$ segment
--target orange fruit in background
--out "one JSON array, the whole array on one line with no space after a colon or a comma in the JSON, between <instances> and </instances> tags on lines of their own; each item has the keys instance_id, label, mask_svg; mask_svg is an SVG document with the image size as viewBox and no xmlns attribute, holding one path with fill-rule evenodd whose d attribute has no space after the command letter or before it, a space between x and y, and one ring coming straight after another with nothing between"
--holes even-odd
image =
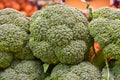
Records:
<instances>
[{"instance_id":1,"label":"orange fruit in background","mask_svg":"<svg viewBox=\"0 0 120 80\"><path fill-rule=\"evenodd\" d=\"M32 11L33 8L32 5L28 4L26 4L24 8L25 11L28 12Z\"/></svg>"},{"instance_id":2,"label":"orange fruit in background","mask_svg":"<svg viewBox=\"0 0 120 80\"><path fill-rule=\"evenodd\" d=\"M11 4L12 5L11 8L13 8L17 10L20 10L21 8L19 4L15 1L12 1Z\"/></svg>"},{"instance_id":3,"label":"orange fruit in background","mask_svg":"<svg viewBox=\"0 0 120 80\"><path fill-rule=\"evenodd\" d=\"M3 3L0 3L0 9L3 9L5 7Z\"/></svg>"}]
</instances>

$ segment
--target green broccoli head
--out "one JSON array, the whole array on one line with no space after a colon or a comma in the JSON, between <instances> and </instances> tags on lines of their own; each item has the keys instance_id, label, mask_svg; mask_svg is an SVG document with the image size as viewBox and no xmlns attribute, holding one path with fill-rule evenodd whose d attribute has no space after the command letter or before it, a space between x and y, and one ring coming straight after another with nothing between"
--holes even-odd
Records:
<instances>
[{"instance_id":1,"label":"green broccoli head","mask_svg":"<svg viewBox=\"0 0 120 80\"><path fill-rule=\"evenodd\" d=\"M91 44L91 37L87 28L88 23L87 19L83 14L82 12L75 8L73 8L69 6L58 4L54 4L56 5L50 5L45 8L45 9L38 11L35 13L33 15L30 22L30 27L31 37L29 42L31 49L33 52L34 56L40 59L44 62L51 64L55 64L59 61L66 64L76 64L84 59L84 55L87 51L89 47L89 44ZM84 48L86 50L81 50ZM81 45L77 45L77 43L79 44ZM46 47L41 47L44 46ZM71 49L73 50L70 50ZM77 52L74 52L75 51ZM81 56L78 56L79 55Z\"/></svg>"},{"instance_id":2,"label":"green broccoli head","mask_svg":"<svg viewBox=\"0 0 120 80\"><path fill-rule=\"evenodd\" d=\"M22 30L18 27L12 24L2 24L4 25L0 25L0 51L11 52L17 52L21 50L23 46L26 42L28 36L26 32Z\"/></svg>"},{"instance_id":3,"label":"green broccoli head","mask_svg":"<svg viewBox=\"0 0 120 80\"><path fill-rule=\"evenodd\" d=\"M4 68L8 67L11 63L13 59L13 57L11 53L1 52L0 53L0 68Z\"/></svg>"},{"instance_id":4,"label":"green broccoli head","mask_svg":"<svg viewBox=\"0 0 120 80\"><path fill-rule=\"evenodd\" d=\"M113 59L120 59L120 47L117 45L112 43L112 44L107 45L103 50L103 52L106 58L110 58L111 57Z\"/></svg>"},{"instance_id":5,"label":"green broccoli head","mask_svg":"<svg viewBox=\"0 0 120 80\"><path fill-rule=\"evenodd\" d=\"M101 75L99 70L93 65L89 62L83 62L79 64L71 67L71 72L75 74L80 77L80 80L101 80Z\"/></svg>"},{"instance_id":6,"label":"green broccoli head","mask_svg":"<svg viewBox=\"0 0 120 80\"><path fill-rule=\"evenodd\" d=\"M65 65L60 63L54 67L52 71L50 76L52 80L56 80L60 78L58 77L60 77L64 74L68 73L70 71L70 67L72 66Z\"/></svg>"},{"instance_id":7,"label":"green broccoli head","mask_svg":"<svg viewBox=\"0 0 120 80\"><path fill-rule=\"evenodd\" d=\"M119 58L120 52L120 45L119 47L120 43L120 20L111 20L103 18L98 18L93 20L92 20L89 25L89 30L91 35L94 39L94 41L98 43L99 44L100 44L102 54L103 54L103 52L106 57L107 58L111 57L115 59L119 59L120 57Z\"/></svg>"},{"instance_id":8,"label":"green broccoli head","mask_svg":"<svg viewBox=\"0 0 120 80\"><path fill-rule=\"evenodd\" d=\"M104 8L99 8L99 9L93 12L93 17L94 19L98 18L102 18L115 19L120 19L120 10L118 9L114 9L107 7L102 7Z\"/></svg>"},{"instance_id":9,"label":"green broccoli head","mask_svg":"<svg viewBox=\"0 0 120 80\"><path fill-rule=\"evenodd\" d=\"M81 62L80 64L71 66L69 65L70 66L62 64L57 64L59 65L55 66L55 69L54 67L50 76L51 80L101 80L101 74L99 70L93 65L89 62Z\"/></svg>"},{"instance_id":10,"label":"green broccoli head","mask_svg":"<svg viewBox=\"0 0 120 80\"><path fill-rule=\"evenodd\" d=\"M12 66L6 69L1 72L0 73L0 80L43 80L44 76L44 73L42 72L44 72L42 64L38 61L22 61L18 62L13 63L15 62L12 63L14 64L10 65Z\"/></svg>"},{"instance_id":11,"label":"green broccoli head","mask_svg":"<svg viewBox=\"0 0 120 80\"><path fill-rule=\"evenodd\" d=\"M4 15L0 15L0 25L5 24L13 24L19 27L27 32L30 32L28 31L29 29L29 19L27 18L21 13L13 9L9 8L5 9L4 9L0 11L0 14L3 14L4 12Z\"/></svg>"}]
</instances>

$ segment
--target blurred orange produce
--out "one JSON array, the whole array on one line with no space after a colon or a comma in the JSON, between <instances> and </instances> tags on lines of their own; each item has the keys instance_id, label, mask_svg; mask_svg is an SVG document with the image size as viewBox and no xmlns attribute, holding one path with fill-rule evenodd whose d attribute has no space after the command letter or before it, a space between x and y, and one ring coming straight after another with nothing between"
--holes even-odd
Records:
<instances>
[{"instance_id":1,"label":"blurred orange produce","mask_svg":"<svg viewBox=\"0 0 120 80\"><path fill-rule=\"evenodd\" d=\"M13 8L20 11L26 15L26 16L30 17L37 9L35 5L31 5L29 2L29 0L0 0L0 9L9 8Z\"/></svg>"}]
</instances>

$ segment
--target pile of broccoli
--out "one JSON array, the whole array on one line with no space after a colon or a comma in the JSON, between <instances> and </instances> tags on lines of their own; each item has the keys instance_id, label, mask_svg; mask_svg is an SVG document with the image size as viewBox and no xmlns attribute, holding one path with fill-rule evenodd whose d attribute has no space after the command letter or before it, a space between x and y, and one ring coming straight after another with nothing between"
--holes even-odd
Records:
<instances>
[{"instance_id":1,"label":"pile of broccoli","mask_svg":"<svg viewBox=\"0 0 120 80\"><path fill-rule=\"evenodd\" d=\"M36 11L30 18L27 17L18 11L10 8L5 8L7 9L0 10L0 80L120 80L120 25L120 10L118 9L105 8L101 8L93 12L93 19L89 22L86 16L79 9L71 7L67 5L57 4L52 4L45 7L45 9ZM91 49L93 49L93 55L91 59L93 59L92 64L88 59L90 56Z\"/></svg>"}]
</instances>

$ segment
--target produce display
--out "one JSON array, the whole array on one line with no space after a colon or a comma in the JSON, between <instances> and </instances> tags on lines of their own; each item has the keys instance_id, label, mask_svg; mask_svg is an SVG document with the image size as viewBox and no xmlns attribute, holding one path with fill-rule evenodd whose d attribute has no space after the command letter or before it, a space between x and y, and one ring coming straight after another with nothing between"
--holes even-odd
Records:
<instances>
[{"instance_id":1,"label":"produce display","mask_svg":"<svg viewBox=\"0 0 120 80\"><path fill-rule=\"evenodd\" d=\"M85 16L83 12L76 8L61 4L51 4L47 6L42 10L37 10L31 17L27 17L22 13L16 10L11 8L7 8L0 10L0 80L120 80L120 19L120 14L119 16L120 10L118 9L113 9L105 7L106 8L101 8L93 12L92 13L91 21Z\"/></svg>"}]
</instances>

